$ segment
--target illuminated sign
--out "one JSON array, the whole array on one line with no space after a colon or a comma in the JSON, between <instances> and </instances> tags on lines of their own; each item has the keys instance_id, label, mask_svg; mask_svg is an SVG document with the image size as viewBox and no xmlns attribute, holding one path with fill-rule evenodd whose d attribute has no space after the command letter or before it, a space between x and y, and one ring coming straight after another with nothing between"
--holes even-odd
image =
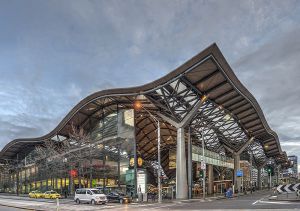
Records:
<instances>
[{"instance_id":1,"label":"illuminated sign","mask_svg":"<svg viewBox=\"0 0 300 211\"><path fill-rule=\"evenodd\" d=\"M143 163L143 159L140 157L138 157L137 161L138 167L142 167ZM134 167L134 158L132 158L134 157L130 158L129 163L130 167Z\"/></svg>"}]
</instances>

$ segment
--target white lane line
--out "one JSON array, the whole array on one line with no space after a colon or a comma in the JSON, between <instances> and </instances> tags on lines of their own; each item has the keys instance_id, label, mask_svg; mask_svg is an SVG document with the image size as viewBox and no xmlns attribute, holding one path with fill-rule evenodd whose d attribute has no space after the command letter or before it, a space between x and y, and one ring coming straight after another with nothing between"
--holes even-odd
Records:
<instances>
[{"instance_id":1,"label":"white lane line","mask_svg":"<svg viewBox=\"0 0 300 211\"><path fill-rule=\"evenodd\" d=\"M300 203L294 202L283 202L277 201L279 202L271 201L264 201L260 199L251 204L254 205L258 203L265 204L298 204Z\"/></svg>"},{"instance_id":2,"label":"white lane line","mask_svg":"<svg viewBox=\"0 0 300 211\"><path fill-rule=\"evenodd\" d=\"M274 202L268 201L259 201L260 203L273 204L291 204L289 205L294 204L299 204L299 202L276 202L272 201Z\"/></svg>"}]
</instances>

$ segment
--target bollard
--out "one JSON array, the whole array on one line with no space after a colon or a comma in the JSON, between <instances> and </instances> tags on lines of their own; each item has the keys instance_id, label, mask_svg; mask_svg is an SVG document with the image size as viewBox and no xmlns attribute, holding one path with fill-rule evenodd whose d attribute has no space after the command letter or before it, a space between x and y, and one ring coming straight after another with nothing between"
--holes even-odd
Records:
<instances>
[{"instance_id":1,"label":"bollard","mask_svg":"<svg viewBox=\"0 0 300 211\"><path fill-rule=\"evenodd\" d=\"M56 198L56 210L59 211L59 198Z\"/></svg>"}]
</instances>

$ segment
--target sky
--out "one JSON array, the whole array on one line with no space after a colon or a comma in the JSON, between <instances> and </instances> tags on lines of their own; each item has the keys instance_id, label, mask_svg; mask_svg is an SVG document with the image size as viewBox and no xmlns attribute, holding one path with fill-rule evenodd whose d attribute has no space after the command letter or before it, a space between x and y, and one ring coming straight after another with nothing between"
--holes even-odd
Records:
<instances>
[{"instance_id":1,"label":"sky","mask_svg":"<svg viewBox=\"0 0 300 211\"><path fill-rule=\"evenodd\" d=\"M205 0L112 0L108 1L52 0L43 1L37 0L0 0L0 150L12 139L41 136L50 132L79 101L91 93L105 89L141 85L162 77L213 43L217 44L237 76L258 101L270 126L279 136L282 148L290 155L297 155L300 159L300 4L299 0L267 0L255 1L225 0L221 1Z\"/></svg>"}]
</instances>

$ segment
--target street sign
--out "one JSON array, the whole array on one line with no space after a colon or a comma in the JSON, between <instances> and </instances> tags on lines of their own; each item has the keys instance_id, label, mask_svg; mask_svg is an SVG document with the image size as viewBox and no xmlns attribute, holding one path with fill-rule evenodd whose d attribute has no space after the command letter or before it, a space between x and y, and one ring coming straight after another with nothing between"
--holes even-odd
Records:
<instances>
[{"instance_id":1,"label":"street sign","mask_svg":"<svg viewBox=\"0 0 300 211\"><path fill-rule=\"evenodd\" d=\"M243 175L243 170L237 170L236 175L238 177L242 177Z\"/></svg>"},{"instance_id":2,"label":"street sign","mask_svg":"<svg viewBox=\"0 0 300 211\"><path fill-rule=\"evenodd\" d=\"M280 185L277 187L277 191L280 193L285 192L294 192L299 190L300 188L300 183L296 183L298 184L292 184Z\"/></svg>"},{"instance_id":3,"label":"street sign","mask_svg":"<svg viewBox=\"0 0 300 211\"><path fill-rule=\"evenodd\" d=\"M206 164L203 160L201 163L201 169L204 170L206 169Z\"/></svg>"}]
</instances>

